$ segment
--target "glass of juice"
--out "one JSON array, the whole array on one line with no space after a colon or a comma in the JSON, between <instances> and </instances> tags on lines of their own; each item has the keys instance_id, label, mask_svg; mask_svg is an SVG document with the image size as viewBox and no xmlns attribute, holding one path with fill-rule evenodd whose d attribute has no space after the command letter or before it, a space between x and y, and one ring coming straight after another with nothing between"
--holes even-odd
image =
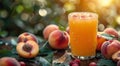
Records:
<instances>
[{"instance_id":1,"label":"glass of juice","mask_svg":"<svg viewBox=\"0 0 120 66\"><path fill-rule=\"evenodd\" d=\"M94 57L96 53L97 34L98 20L98 15L96 13L88 12L73 12L69 14L68 17L70 32L70 45L72 56L82 59L89 59Z\"/></svg>"}]
</instances>

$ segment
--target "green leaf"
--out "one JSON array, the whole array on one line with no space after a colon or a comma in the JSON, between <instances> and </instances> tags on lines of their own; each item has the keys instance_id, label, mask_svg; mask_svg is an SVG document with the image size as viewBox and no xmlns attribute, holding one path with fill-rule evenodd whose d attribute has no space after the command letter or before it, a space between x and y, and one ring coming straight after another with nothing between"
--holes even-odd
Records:
<instances>
[{"instance_id":1,"label":"green leaf","mask_svg":"<svg viewBox=\"0 0 120 66\"><path fill-rule=\"evenodd\" d=\"M3 49L1 50L0 51L0 57L9 56L13 55L12 54L11 50Z\"/></svg>"},{"instance_id":2,"label":"green leaf","mask_svg":"<svg viewBox=\"0 0 120 66\"><path fill-rule=\"evenodd\" d=\"M105 59L101 59L99 60L98 61L97 66L116 66L116 63L114 61Z\"/></svg>"},{"instance_id":3,"label":"green leaf","mask_svg":"<svg viewBox=\"0 0 120 66\"><path fill-rule=\"evenodd\" d=\"M51 63L46 60L45 58L41 57L37 57L36 61L37 59L37 64L38 62L40 66L51 66Z\"/></svg>"},{"instance_id":4,"label":"green leaf","mask_svg":"<svg viewBox=\"0 0 120 66\"><path fill-rule=\"evenodd\" d=\"M16 8L17 13L21 13L24 9L25 8L21 5L18 5Z\"/></svg>"},{"instance_id":5,"label":"green leaf","mask_svg":"<svg viewBox=\"0 0 120 66\"><path fill-rule=\"evenodd\" d=\"M12 44L14 42L12 39L13 42L9 41L1 40L0 43L0 57L8 56L11 57L18 57L16 49L16 45Z\"/></svg>"},{"instance_id":6,"label":"green leaf","mask_svg":"<svg viewBox=\"0 0 120 66\"><path fill-rule=\"evenodd\" d=\"M48 61L48 62L52 63L52 59L54 54L54 52L49 45L48 40L40 49L40 55L45 57Z\"/></svg>"},{"instance_id":7,"label":"green leaf","mask_svg":"<svg viewBox=\"0 0 120 66\"><path fill-rule=\"evenodd\" d=\"M64 26L60 25L58 25L60 30L65 31L66 29Z\"/></svg>"},{"instance_id":8,"label":"green leaf","mask_svg":"<svg viewBox=\"0 0 120 66\"><path fill-rule=\"evenodd\" d=\"M52 63L53 60L54 52L49 53L46 57L45 57L48 62L51 63Z\"/></svg>"},{"instance_id":9,"label":"green leaf","mask_svg":"<svg viewBox=\"0 0 120 66\"><path fill-rule=\"evenodd\" d=\"M102 34L101 35L101 36L109 40L111 40L115 38L114 36L104 33Z\"/></svg>"},{"instance_id":10,"label":"green leaf","mask_svg":"<svg viewBox=\"0 0 120 66\"><path fill-rule=\"evenodd\" d=\"M0 31L0 35L1 37L5 37L9 34L5 31Z\"/></svg>"},{"instance_id":11,"label":"green leaf","mask_svg":"<svg viewBox=\"0 0 120 66\"><path fill-rule=\"evenodd\" d=\"M40 55L48 55L54 52L50 47L48 41L41 47L40 48Z\"/></svg>"}]
</instances>

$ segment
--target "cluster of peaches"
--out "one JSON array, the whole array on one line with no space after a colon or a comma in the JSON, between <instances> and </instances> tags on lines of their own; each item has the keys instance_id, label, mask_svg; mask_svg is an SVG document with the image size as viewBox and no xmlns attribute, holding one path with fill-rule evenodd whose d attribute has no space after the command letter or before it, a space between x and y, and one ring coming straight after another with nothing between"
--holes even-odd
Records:
<instances>
[{"instance_id":1,"label":"cluster of peaches","mask_svg":"<svg viewBox=\"0 0 120 66\"><path fill-rule=\"evenodd\" d=\"M39 52L39 48L38 41L35 35L32 34L27 32L25 32L21 34L18 36L18 41L16 46L16 50L19 55L24 58L32 58L36 56L37 56L37 55ZM0 66L25 66L27 65L23 62L19 62L16 58L10 57L3 57L1 58L0 59Z\"/></svg>"},{"instance_id":2,"label":"cluster of peaches","mask_svg":"<svg viewBox=\"0 0 120 66\"><path fill-rule=\"evenodd\" d=\"M101 53L105 58L115 60L113 61L118 62L119 65L120 63L120 41L118 41L119 37L119 35L117 31L115 29L111 28L107 28L102 32L98 32L97 37L97 49L95 50L100 51L101 51ZM52 47L50 48L61 50L59 49L64 49L68 48L70 40L69 33L69 27L65 28L67 29L63 31L59 29L59 26L53 24L49 24L51 25L48 25L44 28L43 33L44 39L48 41L50 46ZM21 34L18 37L18 39L16 47L17 52L19 55L20 56L24 58L33 58L37 56L39 52L40 47L39 46L38 41L36 36L28 32L25 32ZM0 58L0 66L10 66L8 65L15 66L25 66L25 63L21 63L16 60L15 58L7 57L2 57L4 58ZM109 39L102 35L106 35L105 34L114 37L111 39ZM72 66L73 63L69 64ZM6 64L7 63L9 64Z\"/></svg>"},{"instance_id":3,"label":"cluster of peaches","mask_svg":"<svg viewBox=\"0 0 120 66\"><path fill-rule=\"evenodd\" d=\"M111 59L115 61L116 62L117 60L119 65L120 63L120 56L119 58L120 52L120 41L118 41L119 37L119 35L117 31L118 30L116 30L113 28L107 28L102 32L98 32L97 35L97 46L96 50L99 51L101 51L101 54L107 59ZM49 43L52 48L57 49L63 49L67 48L70 41L69 34L69 27L66 28L66 31L61 31L57 25L52 25L54 24L50 25L49 25L44 29L43 34L45 39L48 40Z\"/></svg>"},{"instance_id":4,"label":"cluster of peaches","mask_svg":"<svg viewBox=\"0 0 120 66\"><path fill-rule=\"evenodd\" d=\"M27 32L25 32L21 34L18 36L17 46L16 44L16 50L19 56L20 56L24 58L33 58L37 56L39 52L40 47L39 46L37 38L34 34ZM66 49L68 46L70 39L69 41L69 36L67 32L65 31L61 31L57 25L51 24L47 26L46 26L44 30L43 29L43 33L44 39L48 41L50 46L52 47L50 48L57 49ZM0 66L26 66L24 62L19 62L16 58L10 57L4 57L0 58Z\"/></svg>"},{"instance_id":5,"label":"cluster of peaches","mask_svg":"<svg viewBox=\"0 0 120 66\"><path fill-rule=\"evenodd\" d=\"M70 41L70 39L69 35L67 31L63 31L59 29L59 26L53 24L49 24L51 25L46 26L44 30L43 31L43 35L46 41L47 39L50 45L53 49L59 49L57 50L62 49L66 49L67 48Z\"/></svg>"},{"instance_id":6,"label":"cluster of peaches","mask_svg":"<svg viewBox=\"0 0 120 66\"><path fill-rule=\"evenodd\" d=\"M17 52L21 57L28 58L32 58L36 56L37 56L37 55L39 52L39 46L38 41L35 35L32 34L27 32L25 32L23 33L18 36L18 40L16 48Z\"/></svg>"},{"instance_id":7,"label":"cluster of peaches","mask_svg":"<svg viewBox=\"0 0 120 66\"><path fill-rule=\"evenodd\" d=\"M102 52L100 53L107 59L111 59L116 62L117 62L118 66L120 66L120 40L119 42L120 37L118 32L116 32L118 31L113 28L107 28L102 32L98 32L97 39L98 43L97 44L97 50ZM110 38L110 36L113 38L110 39L102 35L105 35L103 34L109 35Z\"/></svg>"}]
</instances>

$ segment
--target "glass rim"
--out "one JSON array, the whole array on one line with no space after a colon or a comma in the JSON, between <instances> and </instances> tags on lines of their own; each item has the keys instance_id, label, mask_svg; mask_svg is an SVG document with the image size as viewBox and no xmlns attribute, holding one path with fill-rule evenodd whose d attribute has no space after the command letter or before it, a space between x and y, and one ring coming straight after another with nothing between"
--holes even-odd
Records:
<instances>
[{"instance_id":1,"label":"glass rim","mask_svg":"<svg viewBox=\"0 0 120 66\"><path fill-rule=\"evenodd\" d=\"M68 19L71 18L86 19L94 19L98 18L98 14L94 12L72 12L68 14Z\"/></svg>"}]
</instances>

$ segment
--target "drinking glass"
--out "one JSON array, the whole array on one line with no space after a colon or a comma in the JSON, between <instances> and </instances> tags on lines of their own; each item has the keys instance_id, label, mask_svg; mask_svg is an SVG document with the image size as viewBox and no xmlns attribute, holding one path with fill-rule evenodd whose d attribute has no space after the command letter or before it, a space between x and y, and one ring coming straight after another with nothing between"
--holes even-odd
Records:
<instances>
[{"instance_id":1,"label":"drinking glass","mask_svg":"<svg viewBox=\"0 0 120 66\"><path fill-rule=\"evenodd\" d=\"M96 13L90 12L73 12L69 14L68 17L69 26L70 32L70 44L72 56L75 57L85 60L83 59L89 59L94 57L96 53L97 38L97 34L98 20L98 15Z\"/></svg>"}]
</instances>

